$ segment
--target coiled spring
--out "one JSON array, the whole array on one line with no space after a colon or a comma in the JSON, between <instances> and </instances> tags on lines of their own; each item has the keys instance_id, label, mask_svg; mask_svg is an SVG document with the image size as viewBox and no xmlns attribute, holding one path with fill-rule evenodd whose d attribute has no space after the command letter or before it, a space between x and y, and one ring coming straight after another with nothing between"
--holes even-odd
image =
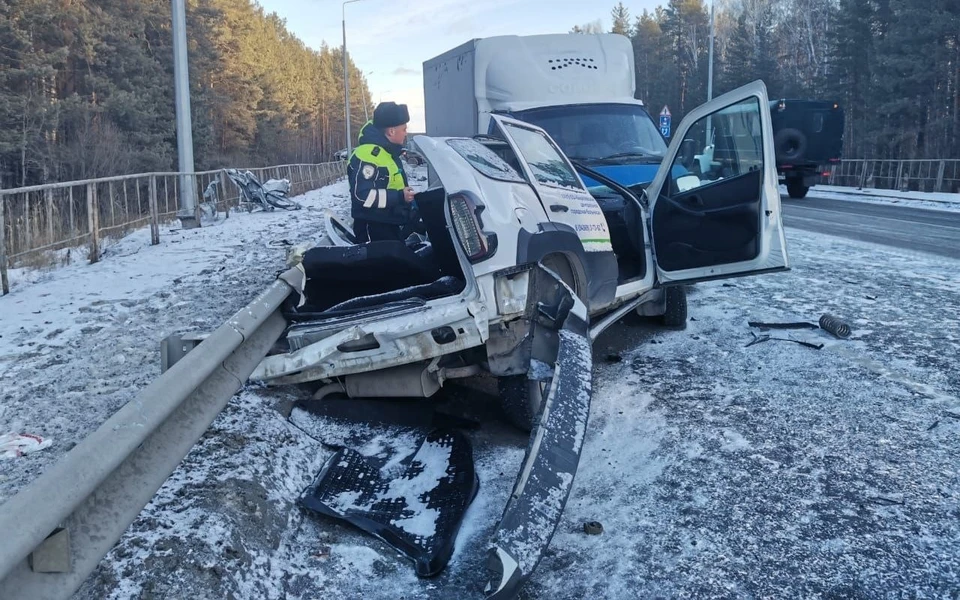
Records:
<instances>
[{"instance_id":1,"label":"coiled spring","mask_svg":"<svg viewBox=\"0 0 960 600\"><path fill-rule=\"evenodd\" d=\"M823 314L819 320L819 324L822 329L827 331L839 338L844 339L848 338L852 332L851 327L845 322L836 317L828 314Z\"/></svg>"}]
</instances>

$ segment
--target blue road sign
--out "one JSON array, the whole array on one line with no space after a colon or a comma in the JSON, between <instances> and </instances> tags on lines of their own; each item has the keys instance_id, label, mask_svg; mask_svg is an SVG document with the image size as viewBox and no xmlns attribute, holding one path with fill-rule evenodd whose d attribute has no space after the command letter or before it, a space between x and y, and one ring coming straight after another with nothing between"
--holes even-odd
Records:
<instances>
[{"instance_id":1,"label":"blue road sign","mask_svg":"<svg viewBox=\"0 0 960 600\"><path fill-rule=\"evenodd\" d=\"M664 137L669 138L671 133L671 116L660 116L660 121L659 125L661 133Z\"/></svg>"},{"instance_id":2,"label":"blue road sign","mask_svg":"<svg viewBox=\"0 0 960 600\"><path fill-rule=\"evenodd\" d=\"M671 114L668 107L665 105L659 115L659 126L662 137L669 138L671 133Z\"/></svg>"}]
</instances>

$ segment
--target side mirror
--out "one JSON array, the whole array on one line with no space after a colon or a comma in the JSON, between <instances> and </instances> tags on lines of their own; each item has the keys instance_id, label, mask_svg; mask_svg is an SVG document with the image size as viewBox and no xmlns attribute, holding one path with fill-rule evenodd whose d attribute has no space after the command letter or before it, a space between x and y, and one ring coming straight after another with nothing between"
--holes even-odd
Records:
<instances>
[{"instance_id":1,"label":"side mirror","mask_svg":"<svg viewBox=\"0 0 960 600\"><path fill-rule=\"evenodd\" d=\"M679 156L681 164L688 169L692 167L695 159L696 151L696 144L695 140L689 138L682 141Z\"/></svg>"}]
</instances>

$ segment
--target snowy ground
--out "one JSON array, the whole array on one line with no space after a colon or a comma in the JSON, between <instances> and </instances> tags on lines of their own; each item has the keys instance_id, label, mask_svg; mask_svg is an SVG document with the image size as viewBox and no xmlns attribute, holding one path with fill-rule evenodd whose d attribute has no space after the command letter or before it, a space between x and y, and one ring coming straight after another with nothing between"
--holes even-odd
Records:
<instances>
[{"instance_id":1,"label":"snowy ground","mask_svg":"<svg viewBox=\"0 0 960 600\"><path fill-rule=\"evenodd\" d=\"M249 301L271 281L283 265L287 241L299 242L315 239L322 228L320 208L345 204L347 189L345 182L302 196L304 210L289 212L233 214L230 218L196 230L162 229L160 246L149 246L149 229L139 230L107 248L101 261L91 266L81 257L69 266L45 271L15 271L11 293L0 300L0 433L29 433L52 439L55 444L22 460L0 462L0 503L18 490L130 400L137 391L159 375L159 341L177 331L212 331Z\"/></svg>"},{"instance_id":2,"label":"snowy ground","mask_svg":"<svg viewBox=\"0 0 960 600\"><path fill-rule=\"evenodd\" d=\"M893 205L953 212L960 212L960 194L954 193L906 192L866 188L860 189L849 187L822 185L815 185L808 193L808 197L822 198L867 203ZM785 197L787 193L786 187L781 185L781 195Z\"/></svg>"},{"instance_id":3,"label":"snowy ground","mask_svg":"<svg viewBox=\"0 0 960 600\"><path fill-rule=\"evenodd\" d=\"M522 598L718 597L813 598L955 597L960 579L960 393L957 261L788 229L793 272L698 285L690 289L692 322L685 332L662 332L641 321L614 328L595 345L594 399L580 473L552 546ZM413 431L344 425L295 407L289 420L282 415L305 391L248 388L235 398L85 585L76 598L234 597L239 598L481 598L484 551L522 458L525 439L497 421L487 381L446 393L446 407L480 421L471 435L482 489L468 514L449 568L434 580L417 580L410 563L372 537L299 511L294 501L338 443L363 444L366 452L379 453L388 445L413 450ZM213 328L263 288L283 263L281 241L316 235L319 214L249 215L153 248L135 236L123 241L100 265L66 267L0 300L1 433L14 430L53 436L53 447L1 465L0 499L8 497L95 427L157 374L159 338L176 330ZM828 311L853 324L854 338L840 342L819 331L772 332L774 336L825 343L821 350L776 340L745 347L752 340L747 321L813 321ZM311 195L310 206L343 202L344 184ZM605 533L587 537L581 527L585 521L601 521Z\"/></svg>"}]
</instances>

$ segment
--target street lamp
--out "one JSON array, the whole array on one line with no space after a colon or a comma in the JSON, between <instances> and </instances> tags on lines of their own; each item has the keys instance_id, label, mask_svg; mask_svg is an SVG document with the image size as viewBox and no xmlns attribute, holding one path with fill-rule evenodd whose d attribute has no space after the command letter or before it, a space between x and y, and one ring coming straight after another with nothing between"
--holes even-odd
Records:
<instances>
[{"instance_id":1,"label":"street lamp","mask_svg":"<svg viewBox=\"0 0 960 600\"><path fill-rule=\"evenodd\" d=\"M343 43L342 53L343 57L343 74L344 86L345 108L346 147L348 158L352 153L352 146L350 116L350 103L349 80L347 57L346 37L345 14L345 5L362 1L364 0L344 0L342 4L342 21Z\"/></svg>"},{"instance_id":2,"label":"street lamp","mask_svg":"<svg viewBox=\"0 0 960 600\"><path fill-rule=\"evenodd\" d=\"M365 116L365 120L368 121L370 120L367 102L367 95L365 92L363 95L364 108ZM368 72L364 72L365 78L366 83L369 91L369 77L374 74L374 71L370 71Z\"/></svg>"},{"instance_id":3,"label":"street lamp","mask_svg":"<svg viewBox=\"0 0 960 600\"><path fill-rule=\"evenodd\" d=\"M707 98L708 103L713 97L713 69L714 47L715 30L714 13L714 8L715 0L711 0L710 17L709 50L708 69ZM712 144L712 119L709 115L707 119L706 145Z\"/></svg>"},{"instance_id":4,"label":"street lamp","mask_svg":"<svg viewBox=\"0 0 960 600\"><path fill-rule=\"evenodd\" d=\"M185 230L199 226L195 190L193 149L187 47L184 0L172 0L172 22L174 62L176 133L178 147L179 185L180 207L177 214Z\"/></svg>"}]
</instances>

